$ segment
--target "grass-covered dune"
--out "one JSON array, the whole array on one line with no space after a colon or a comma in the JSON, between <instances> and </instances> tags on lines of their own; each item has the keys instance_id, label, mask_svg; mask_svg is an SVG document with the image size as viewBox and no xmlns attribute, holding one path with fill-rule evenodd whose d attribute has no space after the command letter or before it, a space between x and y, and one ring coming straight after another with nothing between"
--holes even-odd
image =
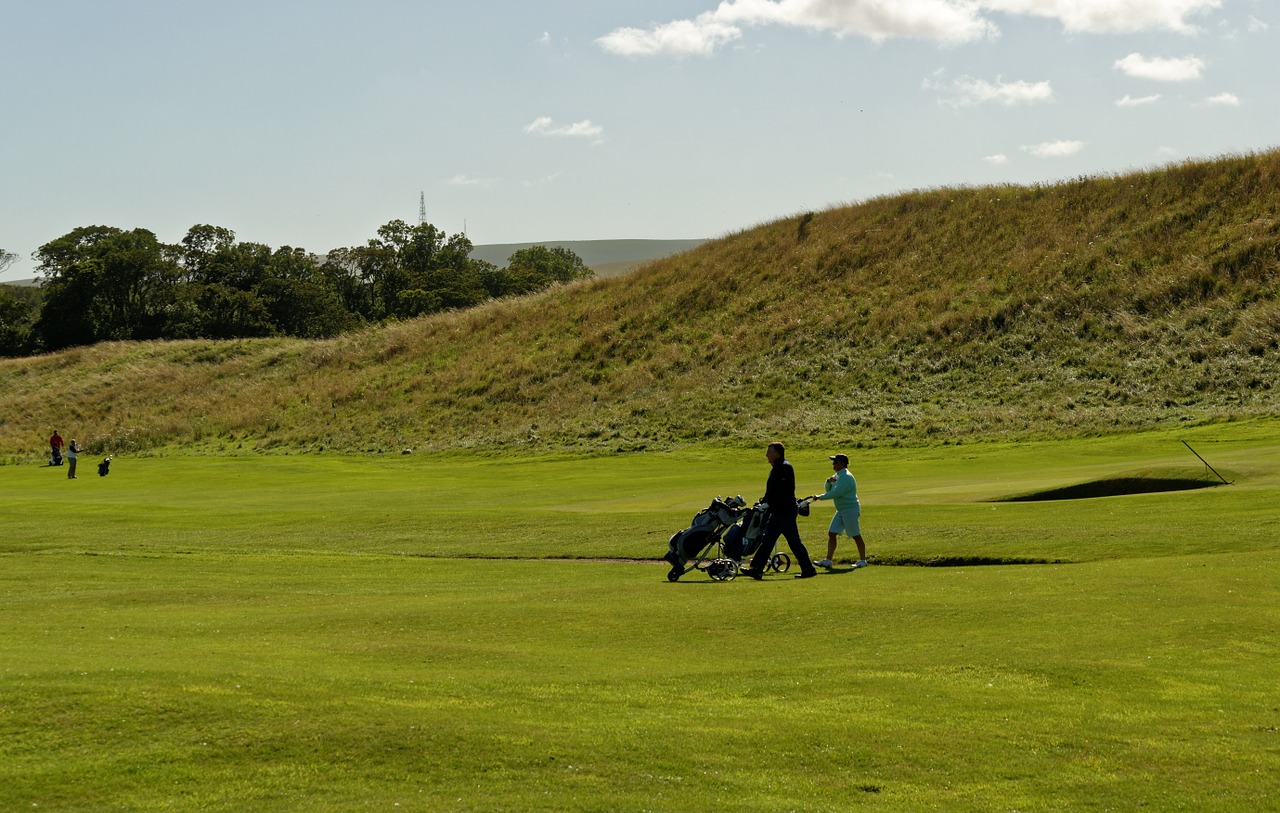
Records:
<instances>
[{"instance_id":1,"label":"grass-covered dune","mask_svg":"<svg viewBox=\"0 0 1280 813\"><path fill-rule=\"evenodd\" d=\"M753 443L767 437L824 439L844 446L1088 434L1277 414L1280 361L1280 152L1275 151L1048 186L943 189L920 191L783 219L713 241L627 275L579 283L534 296L321 341L271 340L99 345L42 357L0 361L0 455L37 456L53 427L100 452L140 451L173 444L216 452L240 449L376 451L509 448L603 451L669 448L693 442Z\"/></svg>"}]
</instances>

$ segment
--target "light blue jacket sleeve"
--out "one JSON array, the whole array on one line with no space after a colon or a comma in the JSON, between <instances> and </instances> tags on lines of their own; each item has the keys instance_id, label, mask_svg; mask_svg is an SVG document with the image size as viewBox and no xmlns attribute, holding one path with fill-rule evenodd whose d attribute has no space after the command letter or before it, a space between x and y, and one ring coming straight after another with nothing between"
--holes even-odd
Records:
<instances>
[{"instance_id":1,"label":"light blue jacket sleeve","mask_svg":"<svg viewBox=\"0 0 1280 813\"><path fill-rule=\"evenodd\" d=\"M826 484L826 492L818 497L819 501L829 499L834 501L837 509L841 510L860 507L857 495L857 487L855 478L845 469L837 473L835 482Z\"/></svg>"}]
</instances>

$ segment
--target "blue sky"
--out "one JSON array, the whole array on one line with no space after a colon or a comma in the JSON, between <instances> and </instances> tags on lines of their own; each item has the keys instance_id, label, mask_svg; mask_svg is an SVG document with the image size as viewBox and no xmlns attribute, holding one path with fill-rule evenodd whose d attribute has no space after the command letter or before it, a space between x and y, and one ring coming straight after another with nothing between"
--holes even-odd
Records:
<instances>
[{"instance_id":1,"label":"blue sky","mask_svg":"<svg viewBox=\"0 0 1280 813\"><path fill-rule=\"evenodd\" d=\"M451 234L464 230L476 244L546 240L714 237L794 213L922 187L1044 182L1280 146L1279 4L1271 0L595 0L416 2L308 0L0 0L0 247L22 256L4 277L32 276L31 251L80 225L141 226L174 243L195 223L226 226L242 240L314 250L361 244L392 218L414 222L424 193L428 220Z\"/></svg>"}]
</instances>

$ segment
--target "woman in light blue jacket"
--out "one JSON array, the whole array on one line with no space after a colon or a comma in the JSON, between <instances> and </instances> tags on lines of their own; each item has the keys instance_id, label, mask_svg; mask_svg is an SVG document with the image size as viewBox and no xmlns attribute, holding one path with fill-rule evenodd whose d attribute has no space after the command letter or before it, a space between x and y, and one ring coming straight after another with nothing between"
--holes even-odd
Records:
<instances>
[{"instance_id":1,"label":"woman in light blue jacket","mask_svg":"<svg viewBox=\"0 0 1280 813\"><path fill-rule=\"evenodd\" d=\"M842 532L853 539L857 546L859 557L852 567L859 568L867 566L865 546L860 530L860 503L857 496L857 482L848 469L848 457L842 453L830 457L835 473L826 480L824 495L812 495L811 500L833 500L836 511L829 527L828 549L826 558L813 564L831 569L836 549L838 535Z\"/></svg>"}]
</instances>

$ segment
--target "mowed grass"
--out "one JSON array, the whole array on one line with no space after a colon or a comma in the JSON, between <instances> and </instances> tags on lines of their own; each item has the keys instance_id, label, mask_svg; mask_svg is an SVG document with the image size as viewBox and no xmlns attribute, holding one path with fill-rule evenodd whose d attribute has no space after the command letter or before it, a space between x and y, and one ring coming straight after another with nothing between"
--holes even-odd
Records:
<instances>
[{"instance_id":1,"label":"mowed grass","mask_svg":"<svg viewBox=\"0 0 1280 813\"><path fill-rule=\"evenodd\" d=\"M759 497L766 471L761 450L714 449L609 458L323 457L118 459L105 480L87 465L74 483L58 468L0 466L0 809L85 810L614 810L954 810L1266 810L1280 792L1280 706L1275 690L1280 641L1280 430L1273 421L1111 439L894 450L854 455L870 552L886 561L953 557L1060 560L1069 564L942 568L878 566L797 583L791 577L717 584L695 573L672 585L659 564L590 558L656 558L673 532L717 493ZM1236 484L1215 489L1056 503L989 503L990 499L1126 473L1198 466L1178 440L1187 439ZM829 450L793 448L802 491L819 490ZM821 547L828 511L800 521L810 548Z\"/></svg>"}]
</instances>

